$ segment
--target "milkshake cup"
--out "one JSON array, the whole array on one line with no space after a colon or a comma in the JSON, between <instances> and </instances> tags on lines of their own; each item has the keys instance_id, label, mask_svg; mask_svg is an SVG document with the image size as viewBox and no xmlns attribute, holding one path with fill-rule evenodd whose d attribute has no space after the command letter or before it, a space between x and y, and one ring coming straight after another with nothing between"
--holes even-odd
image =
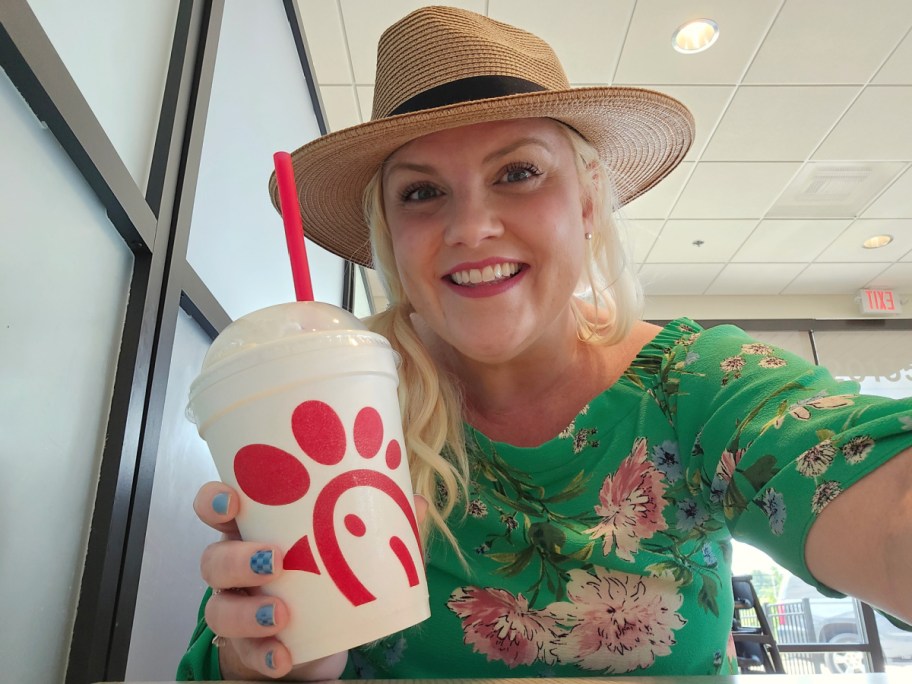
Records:
<instances>
[{"instance_id":1,"label":"milkshake cup","mask_svg":"<svg viewBox=\"0 0 912 684\"><path fill-rule=\"evenodd\" d=\"M243 539L278 545L285 552L283 573L262 590L285 601L291 613L290 625L277 636L291 652L293 664L306 662L381 638L426 619L431 614L397 397L397 357L385 338L370 331L347 311L321 302L294 302L258 310L230 324L211 345L199 377L191 384L188 415L209 447L222 480L236 490L241 502L237 522Z\"/></svg>"}]
</instances>

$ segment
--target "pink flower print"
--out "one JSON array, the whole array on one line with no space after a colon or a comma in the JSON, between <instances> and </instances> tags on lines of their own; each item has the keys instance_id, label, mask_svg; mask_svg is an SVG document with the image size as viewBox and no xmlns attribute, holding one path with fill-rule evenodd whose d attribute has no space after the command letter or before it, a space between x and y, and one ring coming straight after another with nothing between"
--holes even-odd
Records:
<instances>
[{"instance_id":1,"label":"pink flower print","mask_svg":"<svg viewBox=\"0 0 912 684\"><path fill-rule=\"evenodd\" d=\"M733 452L729 450L724 450L716 469L710 489L710 499L715 502L721 502L727 490L738 464L743 456L744 448Z\"/></svg>"},{"instance_id":2,"label":"pink flower print","mask_svg":"<svg viewBox=\"0 0 912 684\"><path fill-rule=\"evenodd\" d=\"M621 673L651 666L657 657L668 655L675 643L674 632L687 622L677 613L683 599L675 582L667 577L642 577L595 567L594 575L580 569L571 570L567 591L570 602L551 603L546 611L569 630L556 639L555 654L560 662L577 663L582 669Z\"/></svg>"},{"instance_id":3,"label":"pink flower print","mask_svg":"<svg viewBox=\"0 0 912 684\"><path fill-rule=\"evenodd\" d=\"M562 631L553 618L538 611L529 608L528 602L521 593L515 597L504 589L471 587L454 589L446 606L461 618L465 644L471 645L474 651L485 655L488 661L501 661L511 667L531 664L538 660L551 664L557 661L550 649L553 641Z\"/></svg>"},{"instance_id":4,"label":"pink flower print","mask_svg":"<svg viewBox=\"0 0 912 684\"><path fill-rule=\"evenodd\" d=\"M631 562L638 549L641 541L650 538L658 531L667 529L667 524L662 513L666 503L663 497L666 489L663 473L656 468L653 462L647 460L647 441L641 437L635 443L629 456L624 459L613 476L609 475L605 478L599 495L600 503L593 508L602 519L596 526L584 531L593 539L603 538L603 554L608 555L615 546L618 557Z\"/></svg>"}]
</instances>

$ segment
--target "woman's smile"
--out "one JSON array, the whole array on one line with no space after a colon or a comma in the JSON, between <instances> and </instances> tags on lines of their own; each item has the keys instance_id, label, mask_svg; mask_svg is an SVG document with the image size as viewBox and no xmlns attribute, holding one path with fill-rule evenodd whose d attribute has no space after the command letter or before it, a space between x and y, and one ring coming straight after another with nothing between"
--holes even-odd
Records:
<instances>
[{"instance_id":1,"label":"woman's smile","mask_svg":"<svg viewBox=\"0 0 912 684\"><path fill-rule=\"evenodd\" d=\"M541 118L479 124L443 131L414 140L396 151L387 161L383 178L384 204L398 270L410 302L439 337L458 352L476 360L504 362L513 359L543 340L550 329L565 331L571 314L569 305L580 275L585 254L586 215L574 154L566 134L556 122Z\"/></svg>"}]
</instances>

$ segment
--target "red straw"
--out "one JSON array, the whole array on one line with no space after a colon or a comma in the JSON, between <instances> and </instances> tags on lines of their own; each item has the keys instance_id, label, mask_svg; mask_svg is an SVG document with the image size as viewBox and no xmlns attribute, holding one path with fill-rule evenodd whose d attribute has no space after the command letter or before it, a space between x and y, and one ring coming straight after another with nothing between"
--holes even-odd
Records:
<instances>
[{"instance_id":1,"label":"red straw","mask_svg":"<svg viewBox=\"0 0 912 684\"><path fill-rule=\"evenodd\" d=\"M282 215L284 224L286 240L292 271L297 301L313 301L314 297L306 252L303 229L298 202L298 197L290 154L286 152L275 152L274 159Z\"/></svg>"}]
</instances>

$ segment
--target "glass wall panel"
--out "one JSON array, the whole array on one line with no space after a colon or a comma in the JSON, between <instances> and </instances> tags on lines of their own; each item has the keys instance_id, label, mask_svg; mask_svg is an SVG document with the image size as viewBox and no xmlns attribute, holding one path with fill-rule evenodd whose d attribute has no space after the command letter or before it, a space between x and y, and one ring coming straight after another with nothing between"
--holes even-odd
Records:
<instances>
[{"instance_id":1,"label":"glass wall panel","mask_svg":"<svg viewBox=\"0 0 912 684\"><path fill-rule=\"evenodd\" d=\"M187 255L188 261L232 319L268 305L294 300L294 294L282 222L270 202L266 182L273 169L273 153L279 150L291 151L320 134L285 11L281 2L230 2L225 4ZM316 299L340 305L343 281L343 261L309 242L307 248Z\"/></svg>"},{"instance_id":2,"label":"glass wall panel","mask_svg":"<svg viewBox=\"0 0 912 684\"><path fill-rule=\"evenodd\" d=\"M0 491L0 603L8 620L0 644L3 681L43 684L62 681L85 556L89 523L92 512L133 263L132 254L109 221L101 204L49 131L40 124L7 77L0 70L0 178L0 312L0 426L3 485Z\"/></svg>"},{"instance_id":3,"label":"glass wall panel","mask_svg":"<svg viewBox=\"0 0 912 684\"><path fill-rule=\"evenodd\" d=\"M138 186L144 193L148 178L177 15L179 0L79 0L29 0L29 4L68 70Z\"/></svg>"},{"instance_id":4,"label":"glass wall panel","mask_svg":"<svg viewBox=\"0 0 912 684\"><path fill-rule=\"evenodd\" d=\"M912 331L829 331L814 333L821 364L829 368L835 376L860 382L862 391L866 393L898 398L912 396Z\"/></svg>"},{"instance_id":5,"label":"glass wall panel","mask_svg":"<svg viewBox=\"0 0 912 684\"><path fill-rule=\"evenodd\" d=\"M199 436L195 427L185 416L189 386L198 373L211 340L193 320L181 310L178 316L164 408L151 503L126 676L127 681L155 681L173 679L179 659L184 652L197 619L197 611L205 586L199 572L199 557L203 549L221 535L199 522L190 505L202 483L219 479L205 443Z\"/></svg>"}]
</instances>

